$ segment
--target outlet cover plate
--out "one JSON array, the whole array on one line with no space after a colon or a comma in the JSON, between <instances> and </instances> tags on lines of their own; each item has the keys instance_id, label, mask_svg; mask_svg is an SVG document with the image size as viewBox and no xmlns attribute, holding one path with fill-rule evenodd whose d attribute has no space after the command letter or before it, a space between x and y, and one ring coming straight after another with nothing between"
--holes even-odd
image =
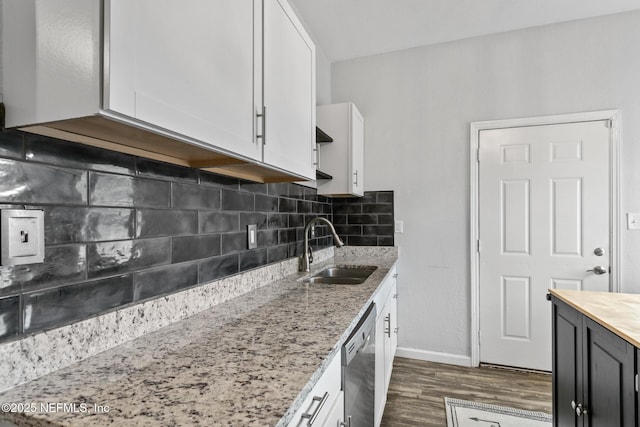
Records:
<instances>
[{"instance_id":1,"label":"outlet cover plate","mask_svg":"<svg viewBox=\"0 0 640 427\"><path fill-rule=\"evenodd\" d=\"M42 210L33 210L3 209L0 215L0 252L1 250L0 265L5 266L40 263L44 262L44 214Z\"/></svg>"},{"instance_id":2,"label":"outlet cover plate","mask_svg":"<svg viewBox=\"0 0 640 427\"><path fill-rule=\"evenodd\" d=\"M249 224L251 225L247 225L247 237L248 249L252 249L257 248L257 225L255 224Z\"/></svg>"},{"instance_id":3,"label":"outlet cover plate","mask_svg":"<svg viewBox=\"0 0 640 427\"><path fill-rule=\"evenodd\" d=\"M635 230L640 229L640 213L627 213L627 226L628 230Z\"/></svg>"}]
</instances>

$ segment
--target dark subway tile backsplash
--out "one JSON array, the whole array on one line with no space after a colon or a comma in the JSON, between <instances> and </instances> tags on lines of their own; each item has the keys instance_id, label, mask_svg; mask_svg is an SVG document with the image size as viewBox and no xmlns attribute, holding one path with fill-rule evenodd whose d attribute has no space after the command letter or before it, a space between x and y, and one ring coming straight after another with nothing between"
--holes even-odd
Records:
<instances>
[{"instance_id":1,"label":"dark subway tile backsplash","mask_svg":"<svg viewBox=\"0 0 640 427\"><path fill-rule=\"evenodd\" d=\"M172 187L173 202L173 206L185 209L220 210L221 198L220 189L214 188L207 188L202 186L192 185L186 185L174 183Z\"/></svg>"},{"instance_id":2,"label":"dark subway tile backsplash","mask_svg":"<svg viewBox=\"0 0 640 427\"><path fill-rule=\"evenodd\" d=\"M247 232L239 232L237 233L227 233L222 235L222 239L221 246L222 254L226 254L234 252L238 252L247 249Z\"/></svg>"},{"instance_id":3,"label":"dark subway tile backsplash","mask_svg":"<svg viewBox=\"0 0 640 427\"><path fill-rule=\"evenodd\" d=\"M94 278L121 274L159 265L169 264L171 260L171 239L167 238L152 238L135 240L104 242L91 244L87 244L88 278Z\"/></svg>"},{"instance_id":4,"label":"dark subway tile backsplash","mask_svg":"<svg viewBox=\"0 0 640 427\"><path fill-rule=\"evenodd\" d=\"M203 212L199 212L199 229L202 234L214 233L233 232L239 231L239 213L235 212L227 213L228 212L210 211Z\"/></svg>"},{"instance_id":5,"label":"dark subway tile backsplash","mask_svg":"<svg viewBox=\"0 0 640 427\"><path fill-rule=\"evenodd\" d=\"M261 194L255 194L255 211L272 212L278 212L279 203L279 199L276 197L263 195Z\"/></svg>"},{"instance_id":6,"label":"dark subway tile backsplash","mask_svg":"<svg viewBox=\"0 0 640 427\"><path fill-rule=\"evenodd\" d=\"M393 191L374 191L365 193L363 198L353 199L335 199L333 203L333 219L338 235L342 238L346 245L355 246L394 246L394 216Z\"/></svg>"},{"instance_id":7,"label":"dark subway tile backsplash","mask_svg":"<svg viewBox=\"0 0 640 427\"><path fill-rule=\"evenodd\" d=\"M0 340L8 339L17 335L20 333L21 329L20 320L21 322L20 309L20 296L11 296L13 297L1 298L0 301L0 322L3 326L0 330Z\"/></svg>"},{"instance_id":8,"label":"dark subway tile backsplash","mask_svg":"<svg viewBox=\"0 0 640 427\"><path fill-rule=\"evenodd\" d=\"M132 276L120 276L106 279L82 283L30 293L24 294L23 299L24 308L23 317L24 332L27 333L47 329L65 324L103 312L132 302Z\"/></svg>"},{"instance_id":9,"label":"dark subway tile backsplash","mask_svg":"<svg viewBox=\"0 0 640 427\"><path fill-rule=\"evenodd\" d=\"M205 258L220 255L221 245L220 246L221 239L220 235L204 235L200 236L194 236L176 237L172 239L171 250L171 262L176 263L185 261Z\"/></svg>"},{"instance_id":10,"label":"dark subway tile backsplash","mask_svg":"<svg viewBox=\"0 0 640 427\"><path fill-rule=\"evenodd\" d=\"M136 158L132 156L122 154L117 152L96 148L81 144L70 144L66 142L33 134L26 136L26 159L32 161L51 164L64 167L95 170L107 172L134 175L136 172Z\"/></svg>"},{"instance_id":11,"label":"dark subway tile backsplash","mask_svg":"<svg viewBox=\"0 0 640 427\"><path fill-rule=\"evenodd\" d=\"M238 254L233 254L210 258L200 262L199 267L199 281L203 283L221 278L227 276L235 274L239 272L239 258Z\"/></svg>"},{"instance_id":12,"label":"dark subway tile backsplash","mask_svg":"<svg viewBox=\"0 0 640 427\"><path fill-rule=\"evenodd\" d=\"M137 211L136 230L136 237L145 237L178 235L190 235L198 233L198 212L194 211L172 210L173 211L148 209L141 209Z\"/></svg>"},{"instance_id":13,"label":"dark subway tile backsplash","mask_svg":"<svg viewBox=\"0 0 640 427\"><path fill-rule=\"evenodd\" d=\"M393 235L379 234L393 229L393 192L370 192L361 199L331 199L317 195L316 190L290 183L259 184L51 138L14 131L0 132L0 169L4 173L0 185L0 208L42 209L45 213L45 263L0 268L0 323L5 327L0 333L0 342L19 338L24 335L65 325L140 301L164 295L271 263L298 256L302 252L303 228L310 218L322 216L334 221L347 244L393 245ZM333 244L327 227L317 226L315 239L309 239L314 250ZM258 249L247 250L247 227L250 223L258 226Z\"/></svg>"},{"instance_id":14,"label":"dark subway tile backsplash","mask_svg":"<svg viewBox=\"0 0 640 427\"><path fill-rule=\"evenodd\" d=\"M137 162L137 171L139 176L143 177L156 178L164 180L181 181L197 183L198 179L197 170L191 168L173 165L156 161L145 159L139 159Z\"/></svg>"},{"instance_id":15,"label":"dark subway tile backsplash","mask_svg":"<svg viewBox=\"0 0 640 427\"><path fill-rule=\"evenodd\" d=\"M250 251L246 251L240 254L239 258L240 264L240 270L242 271L262 266L267 264L267 248L261 249L255 249Z\"/></svg>"},{"instance_id":16,"label":"dark subway tile backsplash","mask_svg":"<svg viewBox=\"0 0 640 427\"><path fill-rule=\"evenodd\" d=\"M86 248L84 244L75 245L45 246L45 257L43 263L0 267L0 275L2 279L0 290L0 296L33 290L56 285L85 280L87 275Z\"/></svg>"},{"instance_id":17,"label":"dark subway tile backsplash","mask_svg":"<svg viewBox=\"0 0 640 427\"><path fill-rule=\"evenodd\" d=\"M222 189L222 210L248 211L254 211L254 193L245 192Z\"/></svg>"},{"instance_id":18,"label":"dark subway tile backsplash","mask_svg":"<svg viewBox=\"0 0 640 427\"><path fill-rule=\"evenodd\" d=\"M198 283L198 265L193 263L188 264L180 264L163 267L156 269L143 271L139 273L134 274L133 291L133 301L139 301L163 295L183 289L194 286Z\"/></svg>"},{"instance_id":19,"label":"dark subway tile backsplash","mask_svg":"<svg viewBox=\"0 0 640 427\"><path fill-rule=\"evenodd\" d=\"M57 206L37 206L33 208L44 210L45 236L47 245L70 243L89 242L130 239L134 237L135 218L133 209L123 208L101 208Z\"/></svg>"},{"instance_id":20,"label":"dark subway tile backsplash","mask_svg":"<svg viewBox=\"0 0 640 427\"><path fill-rule=\"evenodd\" d=\"M167 208L170 207L170 183L162 181L110 174L90 172L90 204L101 206L121 206Z\"/></svg>"},{"instance_id":21,"label":"dark subway tile backsplash","mask_svg":"<svg viewBox=\"0 0 640 427\"><path fill-rule=\"evenodd\" d=\"M20 132L12 131L5 131L2 137L2 144L0 144L0 157L5 158L13 158L20 159L24 158L24 134Z\"/></svg>"},{"instance_id":22,"label":"dark subway tile backsplash","mask_svg":"<svg viewBox=\"0 0 640 427\"><path fill-rule=\"evenodd\" d=\"M54 204L87 205L87 172L76 169L65 169L53 166L6 159L0 159L0 169L2 173L0 184L1 203L40 204Z\"/></svg>"}]
</instances>

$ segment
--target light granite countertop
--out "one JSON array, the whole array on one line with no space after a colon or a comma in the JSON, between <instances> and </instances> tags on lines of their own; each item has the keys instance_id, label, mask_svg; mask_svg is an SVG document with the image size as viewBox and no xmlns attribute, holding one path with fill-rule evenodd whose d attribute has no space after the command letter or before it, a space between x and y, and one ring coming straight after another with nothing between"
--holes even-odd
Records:
<instances>
[{"instance_id":1,"label":"light granite countertop","mask_svg":"<svg viewBox=\"0 0 640 427\"><path fill-rule=\"evenodd\" d=\"M306 285L299 280L310 273L297 273L112 349L0 394L0 403L23 404L22 411L0 415L21 426L166 426L199 425L269 426L286 424L353 329L397 259L396 253L388 252L381 255L345 255L312 266L312 273L329 265L374 265L378 267L365 283L356 286L334 285Z\"/></svg>"},{"instance_id":2,"label":"light granite countertop","mask_svg":"<svg viewBox=\"0 0 640 427\"><path fill-rule=\"evenodd\" d=\"M640 294L630 294L603 292L549 289L551 294L603 326L636 347L640 348Z\"/></svg>"}]
</instances>

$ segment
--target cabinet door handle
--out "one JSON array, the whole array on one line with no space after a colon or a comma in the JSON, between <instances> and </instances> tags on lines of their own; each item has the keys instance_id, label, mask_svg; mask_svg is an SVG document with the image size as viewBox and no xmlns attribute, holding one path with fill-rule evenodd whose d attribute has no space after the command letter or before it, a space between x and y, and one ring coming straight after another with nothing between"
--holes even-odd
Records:
<instances>
[{"instance_id":1,"label":"cabinet door handle","mask_svg":"<svg viewBox=\"0 0 640 427\"><path fill-rule=\"evenodd\" d=\"M348 416L347 421L346 423L342 421L339 422L339 427L351 427L351 416Z\"/></svg>"},{"instance_id":2,"label":"cabinet door handle","mask_svg":"<svg viewBox=\"0 0 640 427\"><path fill-rule=\"evenodd\" d=\"M385 316L384 320L387 324L384 332L390 339L391 335L391 315L390 313Z\"/></svg>"},{"instance_id":3,"label":"cabinet door handle","mask_svg":"<svg viewBox=\"0 0 640 427\"><path fill-rule=\"evenodd\" d=\"M357 186L358 186L358 172L357 169L354 173L355 179L354 185Z\"/></svg>"},{"instance_id":4,"label":"cabinet door handle","mask_svg":"<svg viewBox=\"0 0 640 427\"><path fill-rule=\"evenodd\" d=\"M572 401L571 404L572 409L574 409L576 413L576 416L579 417L583 415L587 415L587 408L582 405L581 403L577 403L574 401Z\"/></svg>"},{"instance_id":5,"label":"cabinet door handle","mask_svg":"<svg viewBox=\"0 0 640 427\"><path fill-rule=\"evenodd\" d=\"M305 413L300 416L304 419L308 418L307 425L309 427L311 427L315 421L320 411L328 399L329 393L326 391L322 397L314 396L311 402L319 402L318 406L315 409L312 413Z\"/></svg>"},{"instance_id":6,"label":"cabinet door handle","mask_svg":"<svg viewBox=\"0 0 640 427\"><path fill-rule=\"evenodd\" d=\"M257 114L257 118L262 118L262 134L255 136L259 139L262 139L263 145L266 145L266 106L262 106L262 114Z\"/></svg>"}]
</instances>

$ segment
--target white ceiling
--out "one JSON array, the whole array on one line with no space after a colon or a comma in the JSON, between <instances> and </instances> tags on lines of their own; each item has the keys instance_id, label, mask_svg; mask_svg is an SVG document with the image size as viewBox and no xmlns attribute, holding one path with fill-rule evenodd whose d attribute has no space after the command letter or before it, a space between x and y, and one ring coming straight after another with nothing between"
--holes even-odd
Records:
<instances>
[{"instance_id":1,"label":"white ceiling","mask_svg":"<svg viewBox=\"0 0 640 427\"><path fill-rule=\"evenodd\" d=\"M548 24L622 12L640 8L640 1L636 0L289 0L330 62L471 37Z\"/></svg>"}]
</instances>

